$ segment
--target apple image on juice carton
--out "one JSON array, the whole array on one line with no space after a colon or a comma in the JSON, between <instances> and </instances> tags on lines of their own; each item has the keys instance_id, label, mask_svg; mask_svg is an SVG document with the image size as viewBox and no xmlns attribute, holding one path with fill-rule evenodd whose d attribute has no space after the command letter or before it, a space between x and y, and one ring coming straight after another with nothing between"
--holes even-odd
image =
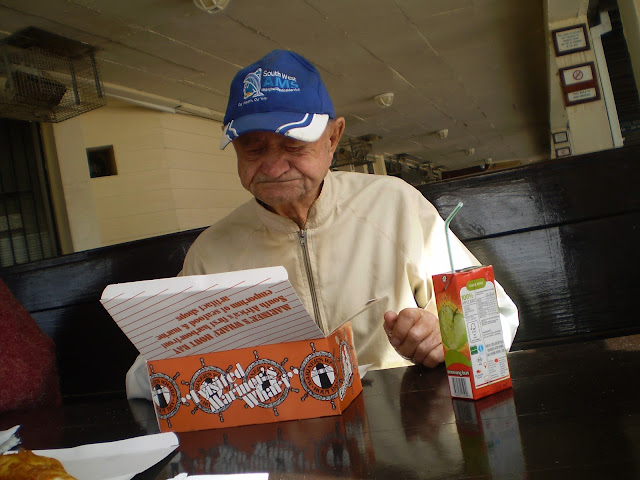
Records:
<instances>
[{"instance_id":1,"label":"apple image on juice carton","mask_svg":"<svg viewBox=\"0 0 640 480\"><path fill-rule=\"evenodd\" d=\"M432 276L445 357L445 363L452 397L471 399L475 400L511 387L511 381L504 342L495 286L495 279L492 265L480 266L454 271L450 247L451 272ZM460 202L444 223L449 247L448 232L449 222L462 206Z\"/></svg>"}]
</instances>

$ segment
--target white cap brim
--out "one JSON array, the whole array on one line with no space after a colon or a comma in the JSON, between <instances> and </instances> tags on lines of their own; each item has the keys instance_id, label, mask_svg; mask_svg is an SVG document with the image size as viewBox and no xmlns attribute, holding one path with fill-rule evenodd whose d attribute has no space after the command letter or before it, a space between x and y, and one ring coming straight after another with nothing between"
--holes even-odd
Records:
<instances>
[{"instance_id":1,"label":"white cap brim","mask_svg":"<svg viewBox=\"0 0 640 480\"><path fill-rule=\"evenodd\" d=\"M220 149L222 150L236 138L246 133L257 131L269 131L277 133L305 142L315 142L321 137L326 127L329 120L329 114L305 114L294 112L274 112L272 113L259 113L246 115L228 123L224 128L220 143Z\"/></svg>"}]
</instances>

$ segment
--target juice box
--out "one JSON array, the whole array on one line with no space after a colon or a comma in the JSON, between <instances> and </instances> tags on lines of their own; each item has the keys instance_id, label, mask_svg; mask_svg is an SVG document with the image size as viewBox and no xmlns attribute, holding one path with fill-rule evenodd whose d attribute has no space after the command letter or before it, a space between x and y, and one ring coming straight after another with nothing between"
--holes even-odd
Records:
<instances>
[{"instance_id":1,"label":"juice box","mask_svg":"<svg viewBox=\"0 0 640 480\"><path fill-rule=\"evenodd\" d=\"M495 286L493 267L489 265L461 270L454 273L447 273L432 276L445 355L445 362L452 397L471 399L475 400L508 388L512 386L503 337Z\"/></svg>"}]
</instances>

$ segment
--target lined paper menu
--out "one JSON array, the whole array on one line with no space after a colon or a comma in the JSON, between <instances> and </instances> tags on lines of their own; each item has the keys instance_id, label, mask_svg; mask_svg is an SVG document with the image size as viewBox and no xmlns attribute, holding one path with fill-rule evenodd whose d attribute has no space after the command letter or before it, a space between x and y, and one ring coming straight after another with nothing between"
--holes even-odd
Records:
<instances>
[{"instance_id":1,"label":"lined paper menu","mask_svg":"<svg viewBox=\"0 0 640 480\"><path fill-rule=\"evenodd\" d=\"M284 342L324 338L323 333L305 309L291 285L285 268L280 266L207 275L188 276L108 285L102 294L101 303L138 350L148 360L155 360Z\"/></svg>"}]
</instances>

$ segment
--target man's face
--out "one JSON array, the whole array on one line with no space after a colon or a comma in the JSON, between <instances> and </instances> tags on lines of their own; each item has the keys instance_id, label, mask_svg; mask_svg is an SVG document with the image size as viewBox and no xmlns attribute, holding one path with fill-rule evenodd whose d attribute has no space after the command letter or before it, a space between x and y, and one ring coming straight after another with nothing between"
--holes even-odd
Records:
<instances>
[{"instance_id":1,"label":"man's face","mask_svg":"<svg viewBox=\"0 0 640 480\"><path fill-rule=\"evenodd\" d=\"M330 167L333 155L344 127L344 119L340 118L329 123L320 139L312 143L300 141L271 132L252 132L244 134L233 141L237 156L239 177L244 188L249 191L258 199L280 213L283 209L297 205L310 206L319 194L322 182Z\"/></svg>"}]
</instances>

